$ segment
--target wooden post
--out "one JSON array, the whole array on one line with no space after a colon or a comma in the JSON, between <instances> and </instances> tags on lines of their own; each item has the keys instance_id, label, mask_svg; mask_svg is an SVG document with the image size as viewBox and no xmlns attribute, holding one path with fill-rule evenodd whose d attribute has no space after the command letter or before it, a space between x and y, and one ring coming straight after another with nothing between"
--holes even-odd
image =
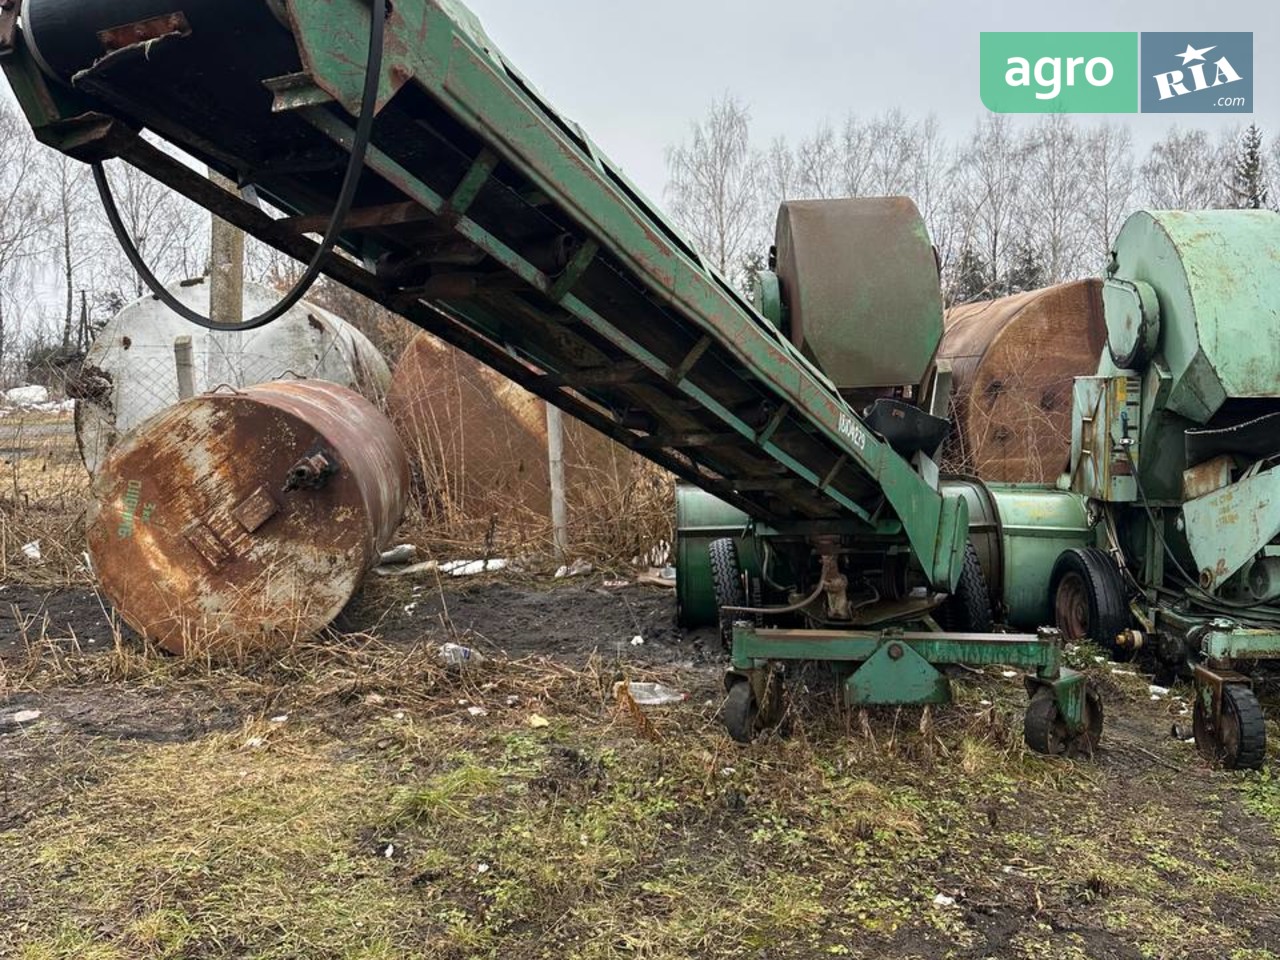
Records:
<instances>
[{"instance_id":1,"label":"wooden post","mask_svg":"<svg viewBox=\"0 0 1280 960\"><path fill-rule=\"evenodd\" d=\"M174 343L174 350L179 400L187 400L195 395L193 345L191 336L176 337Z\"/></svg>"},{"instance_id":2,"label":"wooden post","mask_svg":"<svg viewBox=\"0 0 1280 960\"><path fill-rule=\"evenodd\" d=\"M245 241L243 232L215 216L212 219L210 278L210 318L217 322L238 324L243 322L244 271L244 255ZM210 169L209 174L210 180L230 191L238 192L237 186Z\"/></svg>"},{"instance_id":3,"label":"wooden post","mask_svg":"<svg viewBox=\"0 0 1280 960\"><path fill-rule=\"evenodd\" d=\"M553 537L556 559L562 563L567 561L568 548L567 509L565 495L563 449L563 425L562 414L559 408L547 402L546 409Z\"/></svg>"}]
</instances>

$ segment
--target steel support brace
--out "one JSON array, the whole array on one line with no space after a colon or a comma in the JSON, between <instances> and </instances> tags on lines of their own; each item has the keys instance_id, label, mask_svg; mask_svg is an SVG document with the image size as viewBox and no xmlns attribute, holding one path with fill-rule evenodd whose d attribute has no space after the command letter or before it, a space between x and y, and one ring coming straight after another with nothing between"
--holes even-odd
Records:
<instances>
[{"instance_id":1,"label":"steel support brace","mask_svg":"<svg viewBox=\"0 0 1280 960\"><path fill-rule=\"evenodd\" d=\"M1047 685L1053 690L1069 729L1080 730L1084 721L1085 676L1062 666L1062 639L1057 630L1043 630L1035 635L1004 635L893 631L769 629L740 624L735 626L732 659L734 672L750 677L775 661L815 660L847 665L850 671L844 683L845 702L851 706L940 703L950 700L950 684L938 668L947 665L983 666L1005 665L1026 671L1029 689Z\"/></svg>"},{"instance_id":2,"label":"steel support brace","mask_svg":"<svg viewBox=\"0 0 1280 960\"><path fill-rule=\"evenodd\" d=\"M1200 634L1200 650L1203 656L1211 660L1255 660L1280 658L1280 631L1270 630L1235 628L1233 624L1220 626L1213 624L1211 629Z\"/></svg>"}]
</instances>

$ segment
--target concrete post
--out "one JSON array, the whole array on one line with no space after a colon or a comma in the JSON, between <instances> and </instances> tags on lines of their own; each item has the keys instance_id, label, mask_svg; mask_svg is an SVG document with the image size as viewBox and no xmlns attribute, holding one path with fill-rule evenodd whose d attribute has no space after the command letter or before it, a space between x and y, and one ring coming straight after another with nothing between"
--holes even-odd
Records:
<instances>
[{"instance_id":1,"label":"concrete post","mask_svg":"<svg viewBox=\"0 0 1280 960\"><path fill-rule=\"evenodd\" d=\"M244 263L245 240L243 232L215 216L212 220L210 282L210 315L213 320L224 323L243 323ZM210 170L209 177L214 183L232 192L238 192L238 186Z\"/></svg>"},{"instance_id":2,"label":"concrete post","mask_svg":"<svg viewBox=\"0 0 1280 960\"><path fill-rule=\"evenodd\" d=\"M551 507L554 547L557 560L562 563L567 561L568 549L567 508L565 494L563 447L563 425L562 414L559 408L549 403L546 408L551 499Z\"/></svg>"},{"instance_id":3,"label":"concrete post","mask_svg":"<svg viewBox=\"0 0 1280 960\"><path fill-rule=\"evenodd\" d=\"M194 362L192 338L188 336L175 337L174 348L179 400L187 400L195 395Z\"/></svg>"}]
</instances>

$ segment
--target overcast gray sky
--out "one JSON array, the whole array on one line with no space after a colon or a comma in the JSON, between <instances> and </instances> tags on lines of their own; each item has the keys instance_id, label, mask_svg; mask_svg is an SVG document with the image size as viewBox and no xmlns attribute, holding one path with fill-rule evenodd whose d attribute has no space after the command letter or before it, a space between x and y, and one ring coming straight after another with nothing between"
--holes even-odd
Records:
<instances>
[{"instance_id":1,"label":"overcast gray sky","mask_svg":"<svg viewBox=\"0 0 1280 960\"><path fill-rule=\"evenodd\" d=\"M776 135L803 137L825 118L838 123L848 112L875 113L895 107L919 116L934 112L951 138L963 136L985 111L979 99L979 31L1252 31L1255 35L1254 120L1280 135L1280 0L1104 0L956 2L825 0L649 0L637 4L600 0L468 0L506 56L562 111L581 124L598 144L649 194L659 200L665 179L664 147L680 140L714 97L729 90L749 105L761 145ZM1169 127L1168 117L1134 114L1115 117L1130 124L1143 147ZM1213 129L1248 122L1248 115L1212 116L1187 114L1180 122Z\"/></svg>"}]
</instances>

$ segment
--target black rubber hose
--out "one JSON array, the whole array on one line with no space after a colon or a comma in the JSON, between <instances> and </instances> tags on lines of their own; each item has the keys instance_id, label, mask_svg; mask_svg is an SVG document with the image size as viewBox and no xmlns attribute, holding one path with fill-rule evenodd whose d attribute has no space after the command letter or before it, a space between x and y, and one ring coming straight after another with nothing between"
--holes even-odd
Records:
<instances>
[{"instance_id":1,"label":"black rubber hose","mask_svg":"<svg viewBox=\"0 0 1280 960\"><path fill-rule=\"evenodd\" d=\"M340 194L322 241L303 276L273 308L258 316L241 323L220 323L193 311L166 290L146 264L123 224L102 162L92 164L94 179L110 226L131 265L157 298L170 309L195 325L214 331L244 331L258 329L278 319L295 306L308 292L321 275L323 265L343 230L362 176L366 151L371 139L382 69L387 0L374 0L367 67L363 89L361 111L357 124L351 154Z\"/></svg>"}]
</instances>

